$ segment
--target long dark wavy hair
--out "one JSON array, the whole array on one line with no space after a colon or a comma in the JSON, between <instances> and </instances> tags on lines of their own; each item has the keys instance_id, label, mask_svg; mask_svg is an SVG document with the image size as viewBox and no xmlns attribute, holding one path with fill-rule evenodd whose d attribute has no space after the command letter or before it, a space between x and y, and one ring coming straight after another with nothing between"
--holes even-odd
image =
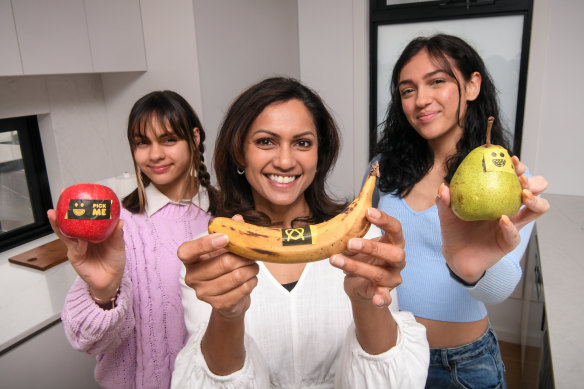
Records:
<instances>
[{"instance_id":1,"label":"long dark wavy hair","mask_svg":"<svg viewBox=\"0 0 584 389\"><path fill-rule=\"evenodd\" d=\"M229 217L240 213L246 221L258 225L268 226L274 223L266 214L256 211L251 187L245 176L237 173L237 169L245 168L244 140L252 124L265 108L273 103L284 102L294 99L301 100L312 115L317 132L318 150L317 172L313 181L304 193L311 214L295 219L292 223L318 223L329 219L344 209L347 204L335 201L327 194L325 184L328 176L337 159L340 146L340 136L336 123L319 96L312 90L293 78L275 77L263 80L251 86L236 98L227 112L216 141L214 155L214 166L220 195L215 215Z\"/></svg>"},{"instance_id":2,"label":"long dark wavy hair","mask_svg":"<svg viewBox=\"0 0 584 389\"><path fill-rule=\"evenodd\" d=\"M197 193L200 185L207 189L209 197L209 213L214 214L217 197L216 190L210 183L210 176L204 162L204 147L205 133L201 123L193 108L184 98L174 91L165 90L150 92L135 102L130 112L128 121L127 136L132 154L137 181L137 188L122 200L122 205L132 213L139 213L143 212L147 203L144 188L150 184L151 180L139 169L134 157L134 152L137 146L136 139L145 138L147 129L153 121L171 127L178 138L186 140L189 147L190 167L187 171L187 180L186 193ZM199 143L197 147L193 132L194 127L199 128Z\"/></svg>"},{"instance_id":3,"label":"long dark wavy hair","mask_svg":"<svg viewBox=\"0 0 584 389\"><path fill-rule=\"evenodd\" d=\"M491 143L510 149L500 118L497 91L483 61L477 52L467 43L458 37L444 34L438 34L428 37L419 37L412 40L406 47L397 61L393 70L390 89L391 100L383 126L382 136L377 145L376 152L379 157L381 173L379 187L383 192L394 193L402 197L408 194L416 184L428 173L434 162L433 153L427 141L418 134L409 123L403 111L398 87L401 70L413 57L423 50L427 50L430 57L440 69L456 80L458 86L459 98L458 114L460 115L461 81L467 83L474 72L481 73L482 80L479 95L474 101L468 101L464 118L458 117L458 121L463 129L463 134L456 146L456 153L447 159L445 182L449 183L458 165L471 150L485 143L485 133L489 115L495 117L491 133ZM458 80L455 75L454 67L459 70L464 80Z\"/></svg>"}]
</instances>

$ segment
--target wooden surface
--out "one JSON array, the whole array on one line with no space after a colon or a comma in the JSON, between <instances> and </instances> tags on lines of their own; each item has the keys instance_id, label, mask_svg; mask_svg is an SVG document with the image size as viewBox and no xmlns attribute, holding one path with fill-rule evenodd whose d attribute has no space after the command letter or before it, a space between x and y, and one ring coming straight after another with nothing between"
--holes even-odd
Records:
<instances>
[{"instance_id":1,"label":"wooden surface","mask_svg":"<svg viewBox=\"0 0 584 389\"><path fill-rule=\"evenodd\" d=\"M44 271L67 260L67 250L65 245L58 239L57 240L47 243L25 252L9 258L9 262L20 265Z\"/></svg>"}]
</instances>

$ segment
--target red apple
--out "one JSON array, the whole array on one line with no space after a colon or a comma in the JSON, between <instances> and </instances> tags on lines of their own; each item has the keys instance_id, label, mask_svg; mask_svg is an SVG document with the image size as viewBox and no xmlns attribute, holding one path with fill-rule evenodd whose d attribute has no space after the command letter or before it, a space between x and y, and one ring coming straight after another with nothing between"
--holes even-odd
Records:
<instances>
[{"instance_id":1,"label":"red apple","mask_svg":"<svg viewBox=\"0 0 584 389\"><path fill-rule=\"evenodd\" d=\"M57 224L61 231L64 235L73 238L78 238L95 243L102 242L110 236L118 222L120 213L120 203L115 193L109 188L105 186L96 184L78 184L66 188L60 195L56 208Z\"/></svg>"}]
</instances>

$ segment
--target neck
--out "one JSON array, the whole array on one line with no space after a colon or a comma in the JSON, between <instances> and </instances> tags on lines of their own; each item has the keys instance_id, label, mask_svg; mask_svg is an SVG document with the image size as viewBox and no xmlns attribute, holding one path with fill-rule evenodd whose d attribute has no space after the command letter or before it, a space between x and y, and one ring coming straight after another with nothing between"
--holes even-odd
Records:
<instances>
[{"instance_id":1,"label":"neck","mask_svg":"<svg viewBox=\"0 0 584 389\"><path fill-rule=\"evenodd\" d=\"M456 154L456 145L462 136L463 128L458 127L452 131L448 132L441 137L434 139L428 140L429 145L433 152L434 158L434 166L444 166L449 157Z\"/></svg>"},{"instance_id":2,"label":"neck","mask_svg":"<svg viewBox=\"0 0 584 389\"><path fill-rule=\"evenodd\" d=\"M303 196L291 204L284 205L274 204L270 204L258 207L256 205L256 210L267 214L275 225L285 228L288 228L292 226L292 221L298 217L309 216L311 215L310 209L304 197Z\"/></svg>"}]
</instances>

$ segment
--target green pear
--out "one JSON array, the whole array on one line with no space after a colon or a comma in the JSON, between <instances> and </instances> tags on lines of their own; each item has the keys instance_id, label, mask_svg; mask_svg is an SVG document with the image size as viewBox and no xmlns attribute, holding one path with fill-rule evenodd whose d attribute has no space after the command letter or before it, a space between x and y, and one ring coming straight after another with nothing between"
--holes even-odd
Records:
<instances>
[{"instance_id":1,"label":"green pear","mask_svg":"<svg viewBox=\"0 0 584 389\"><path fill-rule=\"evenodd\" d=\"M487 143L472 150L464 159L455 172L450 183L451 209L461 219L466 221L485 220L498 220L503 214L513 218L522 204L522 187L507 149L500 146L490 144L490 131L494 118L490 117L487 132Z\"/></svg>"}]
</instances>

